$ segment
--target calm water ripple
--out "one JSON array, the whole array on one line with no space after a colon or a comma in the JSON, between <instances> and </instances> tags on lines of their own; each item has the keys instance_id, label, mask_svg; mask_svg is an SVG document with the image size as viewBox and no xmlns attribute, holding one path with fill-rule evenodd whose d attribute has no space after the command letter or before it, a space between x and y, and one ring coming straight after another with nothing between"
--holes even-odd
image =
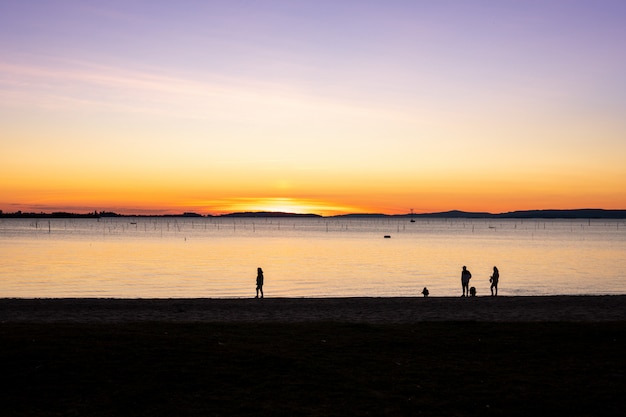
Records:
<instances>
[{"instance_id":1,"label":"calm water ripple","mask_svg":"<svg viewBox=\"0 0 626 417\"><path fill-rule=\"evenodd\" d=\"M460 296L460 270L466 264L474 276L471 282L481 296L489 294L489 280L494 264L500 269L500 295L626 294L626 220L470 220L466 219L418 220L412 223L405 219L245 218L142 218L71 219L0 219L0 297L103 297L146 298L205 297L249 297L254 295L256 268L260 266L265 270L265 294L272 297L419 296L423 287L428 287L432 296Z\"/></svg>"}]
</instances>

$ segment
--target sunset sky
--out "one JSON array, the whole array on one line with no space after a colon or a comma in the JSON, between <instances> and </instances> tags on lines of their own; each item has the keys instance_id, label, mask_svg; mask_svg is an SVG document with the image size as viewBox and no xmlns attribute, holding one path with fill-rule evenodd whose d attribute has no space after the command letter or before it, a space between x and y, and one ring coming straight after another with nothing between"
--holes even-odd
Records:
<instances>
[{"instance_id":1,"label":"sunset sky","mask_svg":"<svg viewBox=\"0 0 626 417\"><path fill-rule=\"evenodd\" d=\"M285 0L163 1L1 0L0 5L0 210L37 212L109 210L127 214L158 214L191 211L203 214L265 210L333 214L356 212L399 214L456 210L499 212L530 209L626 208L626 3L622 0L495 0L491 1L403 0Z\"/></svg>"}]
</instances>

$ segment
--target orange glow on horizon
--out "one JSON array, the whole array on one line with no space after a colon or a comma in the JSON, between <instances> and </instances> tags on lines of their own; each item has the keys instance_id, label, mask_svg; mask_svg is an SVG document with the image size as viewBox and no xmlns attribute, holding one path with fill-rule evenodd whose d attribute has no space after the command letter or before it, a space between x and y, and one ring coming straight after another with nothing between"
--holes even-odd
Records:
<instances>
[{"instance_id":1,"label":"orange glow on horizon","mask_svg":"<svg viewBox=\"0 0 626 417\"><path fill-rule=\"evenodd\" d=\"M0 200L0 210L10 213L19 211L33 213L67 212L82 214L97 211L109 211L124 215L172 215L192 212L204 215L218 215L241 212L278 212L329 216L354 213L407 214L413 210L414 214L442 212L453 210L472 212L488 212L494 214L520 210L597 208L610 209L625 209L626 200L599 195L588 199L573 195L567 196L547 193L537 194L531 197L513 192L508 194L469 193L463 194L455 193L447 196L442 193L422 193L419 198L411 198L405 195L391 195L379 194L376 198L360 196L349 196L342 199L337 197L316 199L289 197L251 198L227 197L217 200L186 199L169 196L158 198L152 195L140 195L122 200L91 196L76 196L72 198L42 197L23 203L12 203Z\"/></svg>"},{"instance_id":2,"label":"orange glow on horizon","mask_svg":"<svg viewBox=\"0 0 626 417\"><path fill-rule=\"evenodd\" d=\"M16 175L0 179L0 210L7 212L51 213L56 212L87 213L98 211L109 211L125 215L159 215L192 212L204 215L218 215L239 212L280 212L328 216L355 213L399 214L456 211L499 213L521 210L598 208L609 209L626 209L626 192L616 194L614 190L626 188L623 177L618 175L609 176L600 184L595 177L586 178L581 174L558 174L540 171L524 176L502 173L496 177L480 173L462 175L457 172L426 176L391 173L360 172L340 175L298 177L293 175L288 182L272 175L250 178L250 171L232 172L221 176L181 175L168 177L165 173L138 176L116 173L103 179L94 169L82 175L39 174L30 170L30 176L20 177Z\"/></svg>"}]
</instances>

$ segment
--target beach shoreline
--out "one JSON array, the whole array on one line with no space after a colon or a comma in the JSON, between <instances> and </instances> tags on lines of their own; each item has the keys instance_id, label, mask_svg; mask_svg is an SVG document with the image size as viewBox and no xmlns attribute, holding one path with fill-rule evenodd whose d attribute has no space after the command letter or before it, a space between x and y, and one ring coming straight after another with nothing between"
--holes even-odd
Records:
<instances>
[{"instance_id":1,"label":"beach shoreline","mask_svg":"<svg viewBox=\"0 0 626 417\"><path fill-rule=\"evenodd\" d=\"M561 295L557 296L440 297L318 298L211 299L207 298L189 299L97 299L72 298L60 299L29 299L7 298L0 299L0 323L115 323L150 322L189 322L208 323L212 322L255 323L341 322L348 323L412 323L434 321L519 322L583 322L626 321L626 295L584 296Z\"/></svg>"}]
</instances>

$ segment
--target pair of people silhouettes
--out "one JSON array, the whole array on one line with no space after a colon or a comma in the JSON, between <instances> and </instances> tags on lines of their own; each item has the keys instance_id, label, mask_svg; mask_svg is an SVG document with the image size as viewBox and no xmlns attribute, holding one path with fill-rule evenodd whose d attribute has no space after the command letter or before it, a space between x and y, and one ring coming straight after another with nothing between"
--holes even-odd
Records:
<instances>
[{"instance_id":1,"label":"pair of people silhouettes","mask_svg":"<svg viewBox=\"0 0 626 417\"><path fill-rule=\"evenodd\" d=\"M463 291L462 296L476 296L475 287L469 288L469 283L472 276L471 272L467 268L466 266L463 266L461 275L462 291ZM498 285L499 279L499 270L495 265L493 268L493 273L490 279L491 287L490 285L491 295L493 296L497 296Z\"/></svg>"}]
</instances>

